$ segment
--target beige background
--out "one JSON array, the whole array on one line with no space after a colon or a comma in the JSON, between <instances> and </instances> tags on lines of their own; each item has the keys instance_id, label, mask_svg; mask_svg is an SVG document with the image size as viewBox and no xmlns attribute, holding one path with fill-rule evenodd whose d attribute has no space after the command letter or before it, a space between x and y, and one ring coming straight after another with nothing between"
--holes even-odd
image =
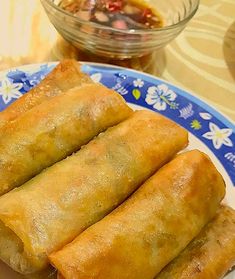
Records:
<instances>
[{"instance_id":1,"label":"beige background","mask_svg":"<svg viewBox=\"0 0 235 279\"><path fill-rule=\"evenodd\" d=\"M122 62L112 61L90 57L79 52L63 40L57 33L49 21L41 5L39 0L0 0L0 70L7 69L11 67L25 64L62 59L64 57L74 57L83 61L90 60L120 64L126 66L146 71L159 76L183 87L206 100L206 102L213 105L225 114L235 121L235 0L201 0L201 4L199 10L194 18L180 36L164 49L148 57Z\"/></svg>"}]
</instances>

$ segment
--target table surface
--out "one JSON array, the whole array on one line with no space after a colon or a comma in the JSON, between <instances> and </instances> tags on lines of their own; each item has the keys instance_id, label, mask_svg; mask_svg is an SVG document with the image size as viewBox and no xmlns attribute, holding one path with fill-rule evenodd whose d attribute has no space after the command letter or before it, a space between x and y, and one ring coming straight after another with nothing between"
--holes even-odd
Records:
<instances>
[{"instance_id":1,"label":"table surface","mask_svg":"<svg viewBox=\"0 0 235 279\"><path fill-rule=\"evenodd\" d=\"M122 65L149 72L178 85L194 93L235 121L235 20L234 16L235 12L235 0L201 0L200 7L196 15L181 35L166 47L160 51L153 54L150 59L145 58L141 59L134 59L130 61L121 62ZM40 62L60 60L66 57L71 57L81 60L97 60L83 55L60 37L48 19L43 9L39 0L0 0L0 70L2 70L21 65ZM107 61L98 60L104 62L111 62Z\"/></svg>"}]
</instances>

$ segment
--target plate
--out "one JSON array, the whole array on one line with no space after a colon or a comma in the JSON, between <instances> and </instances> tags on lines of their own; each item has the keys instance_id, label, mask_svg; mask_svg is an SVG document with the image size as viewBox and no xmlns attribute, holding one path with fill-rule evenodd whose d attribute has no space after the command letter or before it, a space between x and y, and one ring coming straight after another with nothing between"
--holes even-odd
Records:
<instances>
[{"instance_id":1,"label":"plate","mask_svg":"<svg viewBox=\"0 0 235 279\"><path fill-rule=\"evenodd\" d=\"M227 192L224 202L235 208L235 124L215 109L204 102L193 94L156 77L139 72L115 66L95 63L83 63L82 68L83 72L89 74L93 80L115 90L124 97L131 107L135 109L146 109L155 111L171 119L189 131L189 145L187 149L199 149L209 155L224 178L227 186ZM58 63L37 64L20 67L0 73L0 111L4 109L18 98L40 82L55 66ZM7 267L0 265L0 279L7 278L17 279L23 277L14 275L9 275ZM226 276L226 279L235 279L235 271ZM7 275L1 277L4 271Z\"/></svg>"}]
</instances>

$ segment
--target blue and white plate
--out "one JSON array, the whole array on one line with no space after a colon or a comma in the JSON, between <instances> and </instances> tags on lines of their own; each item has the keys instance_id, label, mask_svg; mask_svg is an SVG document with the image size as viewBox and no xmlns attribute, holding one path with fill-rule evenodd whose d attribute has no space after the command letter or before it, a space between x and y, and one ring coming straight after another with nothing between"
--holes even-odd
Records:
<instances>
[{"instance_id":1,"label":"blue and white plate","mask_svg":"<svg viewBox=\"0 0 235 279\"><path fill-rule=\"evenodd\" d=\"M124 97L131 107L138 109L149 109L160 113L176 122L189 131L190 135L190 143L188 149L192 149L196 148L208 154L212 159L223 176L227 186L227 193L225 199L226 203L235 208L235 124L233 123L220 113L194 95L184 90L158 78L142 73L135 71L114 66L92 63L83 63L82 70L90 75L94 81L99 82L115 90ZM54 68L57 63L50 63L25 66L15 69L0 73L0 111L4 109L10 104L37 84ZM226 277L230 279L235 278L234 272Z\"/></svg>"}]
</instances>

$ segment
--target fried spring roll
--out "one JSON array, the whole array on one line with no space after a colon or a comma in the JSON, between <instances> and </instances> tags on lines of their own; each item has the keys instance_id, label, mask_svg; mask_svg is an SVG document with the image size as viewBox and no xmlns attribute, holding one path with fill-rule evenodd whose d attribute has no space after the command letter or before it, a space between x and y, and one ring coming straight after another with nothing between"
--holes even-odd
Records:
<instances>
[{"instance_id":1,"label":"fried spring roll","mask_svg":"<svg viewBox=\"0 0 235 279\"><path fill-rule=\"evenodd\" d=\"M171 278L176 279L218 279L223 277L229 269L235 265L235 211L228 207L222 207L216 216L201 232L186 248L180 255L167 266L162 271L155 279L167 279Z\"/></svg>"},{"instance_id":2,"label":"fried spring roll","mask_svg":"<svg viewBox=\"0 0 235 279\"><path fill-rule=\"evenodd\" d=\"M55 279L57 278L57 274L56 270L52 267L50 266L47 268L41 271L34 273L33 273L26 275L21 274L15 271L5 264L0 260L0 279Z\"/></svg>"},{"instance_id":3,"label":"fried spring roll","mask_svg":"<svg viewBox=\"0 0 235 279\"><path fill-rule=\"evenodd\" d=\"M125 121L101 134L95 139L82 148L79 152L47 169L22 186L0 197L0 258L18 272L25 273L34 272L43 268L49 263L47 255L61 248L72 240L85 229L101 219L124 200L162 165L172 158L176 153L187 145L187 132L171 121L153 112L147 111L138 111Z\"/></svg>"},{"instance_id":4,"label":"fried spring roll","mask_svg":"<svg viewBox=\"0 0 235 279\"><path fill-rule=\"evenodd\" d=\"M147 181L125 202L113 212L102 220L89 228L77 237L74 241L50 256L51 263L58 269L60 274L66 279L153 279L157 273L185 248L188 243L197 235L202 228L215 214L220 202L224 196L225 190L223 179L207 156L195 150L180 155L166 165Z\"/></svg>"},{"instance_id":5,"label":"fried spring roll","mask_svg":"<svg viewBox=\"0 0 235 279\"><path fill-rule=\"evenodd\" d=\"M96 84L92 84L79 88L70 89L67 93L46 101L26 112L21 116L1 128L0 147L0 194L5 193L14 188L19 186L47 167L64 158L76 151L83 145L91 140L95 136L109 127L117 124L127 118L132 112L120 95L113 91L101 85Z\"/></svg>"},{"instance_id":6,"label":"fried spring roll","mask_svg":"<svg viewBox=\"0 0 235 279\"><path fill-rule=\"evenodd\" d=\"M53 97L61 94L74 87L76 87L92 82L88 75L82 73L80 70L81 65L77 61L68 59L63 61L50 73L40 83L9 106L4 111L0 112L0 127L4 126L8 122L13 120L32 108Z\"/></svg>"}]
</instances>

